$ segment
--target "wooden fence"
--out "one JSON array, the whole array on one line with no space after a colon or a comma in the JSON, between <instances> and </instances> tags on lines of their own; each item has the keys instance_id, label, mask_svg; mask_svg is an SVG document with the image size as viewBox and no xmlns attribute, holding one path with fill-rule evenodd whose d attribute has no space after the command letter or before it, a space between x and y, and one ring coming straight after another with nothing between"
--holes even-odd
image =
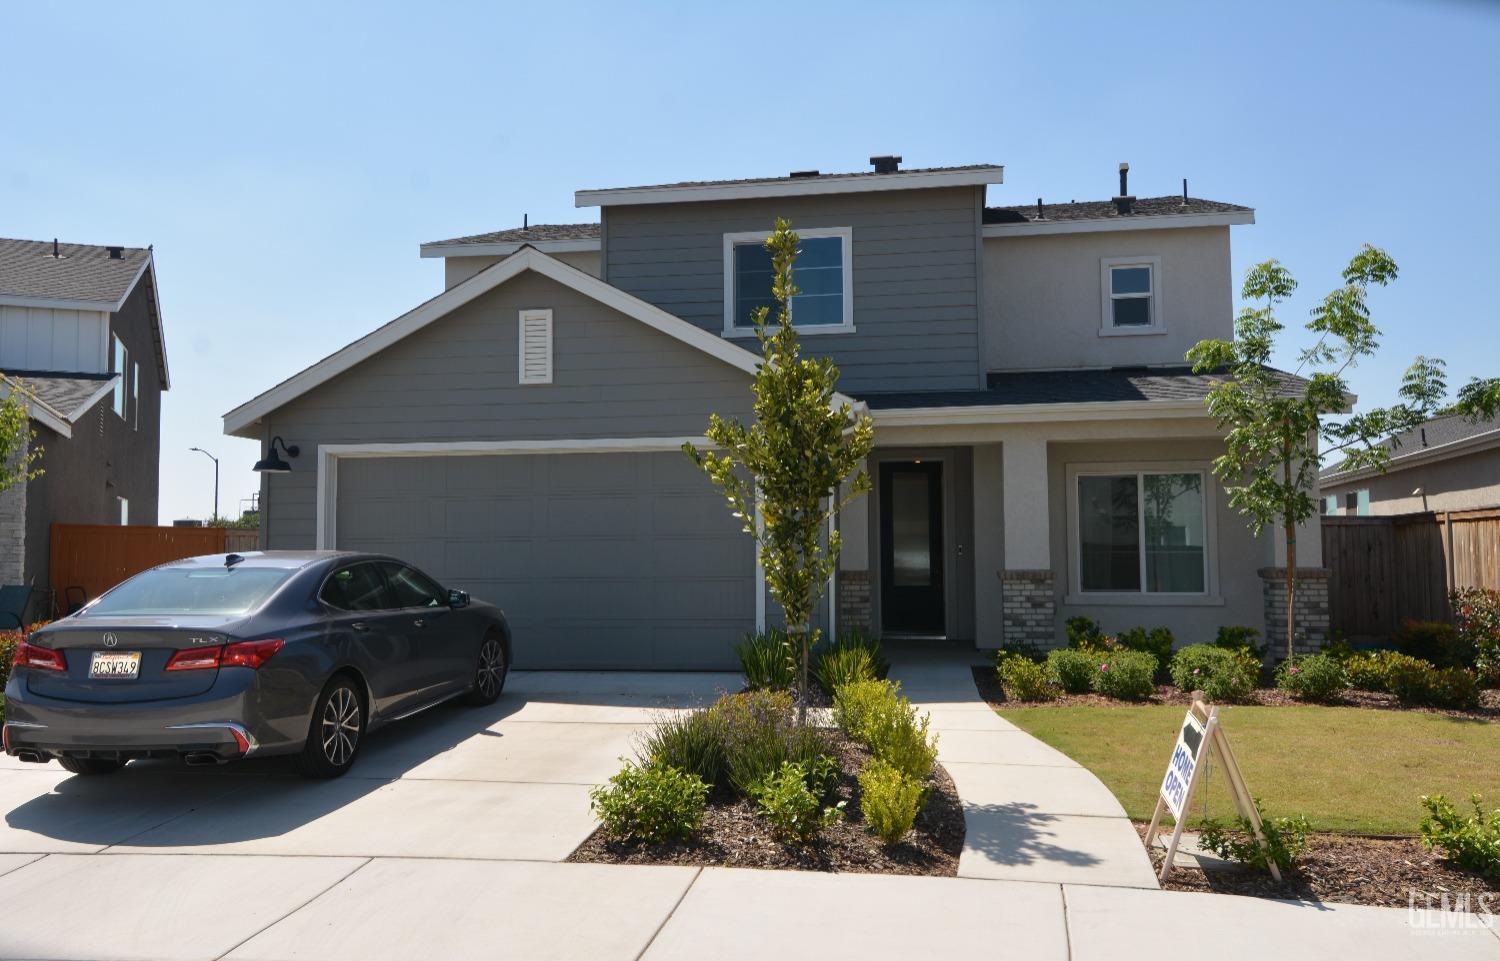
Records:
<instances>
[{"instance_id":1,"label":"wooden fence","mask_svg":"<svg viewBox=\"0 0 1500 961\"><path fill-rule=\"evenodd\" d=\"M166 562L196 555L259 549L259 531L221 528L54 524L51 530L50 563L50 585L56 596L56 606L66 613L68 601L78 601L77 587L88 598L95 597L132 575Z\"/></svg>"},{"instance_id":2,"label":"wooden fence","mask_svg":"<svg viewBox=\"0 0 1500 961\"><path fill-rule=\"evenodd\" d=\"M1450 621L1453 617L1447 597L1452 589L1472 586L1500 589L1500 508L1368 517L1324 516L1321 520L1324 565L1330 569L1330 628L1353 641L1385 640L1406 620Z\"/></svg>"}]
</instances>

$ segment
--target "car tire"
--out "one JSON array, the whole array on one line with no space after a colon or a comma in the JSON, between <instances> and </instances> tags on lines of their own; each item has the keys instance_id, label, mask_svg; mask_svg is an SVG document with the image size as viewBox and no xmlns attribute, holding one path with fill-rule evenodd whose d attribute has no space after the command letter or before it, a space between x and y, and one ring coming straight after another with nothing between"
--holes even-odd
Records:
<instances>
[{"instance_id":1,"label":"car tire","mask_svg":"<svg viewBox=\"0 0 1500 961\"><path fill-rule=\"evenodd\" d=\"M63 769L76 775L90 776L110 774L120 770L125 765L124 761L119 760L96 758L82 758L60 757L59 763Z\"/></svg>"},{"instance_id":2,"label":"car tire","mask_svg":"<svg viewBox=\"0 0 1500 961\"><path fill-rule=\"evenodd\" d=\"M482 642L477 657L473 686L465 701L474 706L492 705L502 693L508 673L509 666L504 644L496 634L488 634Z\"/></svg>"},{"instance_id":3,"label":"car tire","mask_svg":"<svg viewBox=\"0 0 1500 961\"><path fill-rule=\"evenodd\" d=\"M301 752L295 756L295 765L299 773L308 778L329 779L341 776L353 766L366 726L364 701L353 678L341 675L331 680L318 699L310 725L307 739Z\"/></svg>"}]
</instances>

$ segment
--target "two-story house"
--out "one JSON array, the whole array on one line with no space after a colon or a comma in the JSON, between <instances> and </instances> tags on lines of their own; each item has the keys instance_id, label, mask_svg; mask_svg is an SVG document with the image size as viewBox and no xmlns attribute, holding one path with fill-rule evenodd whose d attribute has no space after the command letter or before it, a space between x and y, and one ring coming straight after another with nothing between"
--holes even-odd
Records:
<instances>
[{"instance_id":1,"label":"two-story house","mask_svg":"<svg viewBox=\"0 0 1500 961\"><path fill-rule=\"evenodd\" d=\"M10 394L21 386L42 455L35 465L43 474L0 491L0 583L48 587L50 532L53 523L110 524L156 524L158 504L161 393L170 387L153 255L151 249L0 239L0 393Z\"/></svg>"},{"instance_id":2,"label":"two-story house","mask_svg":"<svg viewBox=\"0 0 1500 961\"><path fill-rule=\"evenodd\" d=\"M770 262L761 244L779 215L802 235L793 314L807 350L833 357L842 371L841 390L873 418L877 446L868 463L875 489L838 518L845 546L822 624L993 646L1006 642L1056 643L1066 617L1090 614L1109 628L1168 625L1182 644L1210 639L1220 624L1261 625L1276 581L1262 582L1278 558L1272 537L1254 538L1227 503L1208 466L1223 445L1201 402L1212 378L1190 373L1182 356L1200 338L1232 335L1231 226L1253 223L1252 209L1185 196L1136 199L1125 194L1102 202L986 207L988 189L1003 182L999 165L901 170L899 157L875 157L872 171L578 191L577 206L600 208L599 223L532 226L422 245L422 256L445 260L444 292L225 415L225 432L300 453L262 483L262 530L269 547L376 549L398 554L508 610L516 635L517 662L526 666L716 668L734 665L731 646L744 631L776 619L750 540L678 447L701 437L710 413L748 418L757 351L750 314L770 299Z\"/></svg>"}]
</instances>

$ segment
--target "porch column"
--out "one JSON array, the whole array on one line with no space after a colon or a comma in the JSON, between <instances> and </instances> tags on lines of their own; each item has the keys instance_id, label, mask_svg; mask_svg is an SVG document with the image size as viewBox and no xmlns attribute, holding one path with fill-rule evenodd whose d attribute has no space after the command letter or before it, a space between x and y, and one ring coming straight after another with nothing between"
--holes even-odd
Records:
<instances>
[{"instance_id":1,"label":"porch column","mask_svg":"<svg viewBox=\"0 0 1500 961\"><path fill-rule=\"evenodd\" d=\"M1002 446L1003 480L1004 567L1000 574L1003 615L1004 643L1051 647L1056 635L1055 580L1050 552L1049 497L1047 443L1044 437L1023 435L1004 439Z\"/></svg>"}]
</instances>

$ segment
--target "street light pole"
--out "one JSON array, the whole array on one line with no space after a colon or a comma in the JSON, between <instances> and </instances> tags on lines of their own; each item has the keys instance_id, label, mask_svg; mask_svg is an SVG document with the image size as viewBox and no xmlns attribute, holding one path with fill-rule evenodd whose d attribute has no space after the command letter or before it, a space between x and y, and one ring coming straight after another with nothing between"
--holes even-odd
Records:
<instances>
[{"instance_id":1,"label":"street light pole","mask_svg":"<svg viewBox=\"0 0 1500 961\"><path fill-rule=\"evenodd\" d=\"M219 516L218 512L219 508L219 459L200 447L193 447L189 450L203 453L213 461L215 477L214 480L214 497L213 518L217 519Z\"/></svg>"}]
</instances>

